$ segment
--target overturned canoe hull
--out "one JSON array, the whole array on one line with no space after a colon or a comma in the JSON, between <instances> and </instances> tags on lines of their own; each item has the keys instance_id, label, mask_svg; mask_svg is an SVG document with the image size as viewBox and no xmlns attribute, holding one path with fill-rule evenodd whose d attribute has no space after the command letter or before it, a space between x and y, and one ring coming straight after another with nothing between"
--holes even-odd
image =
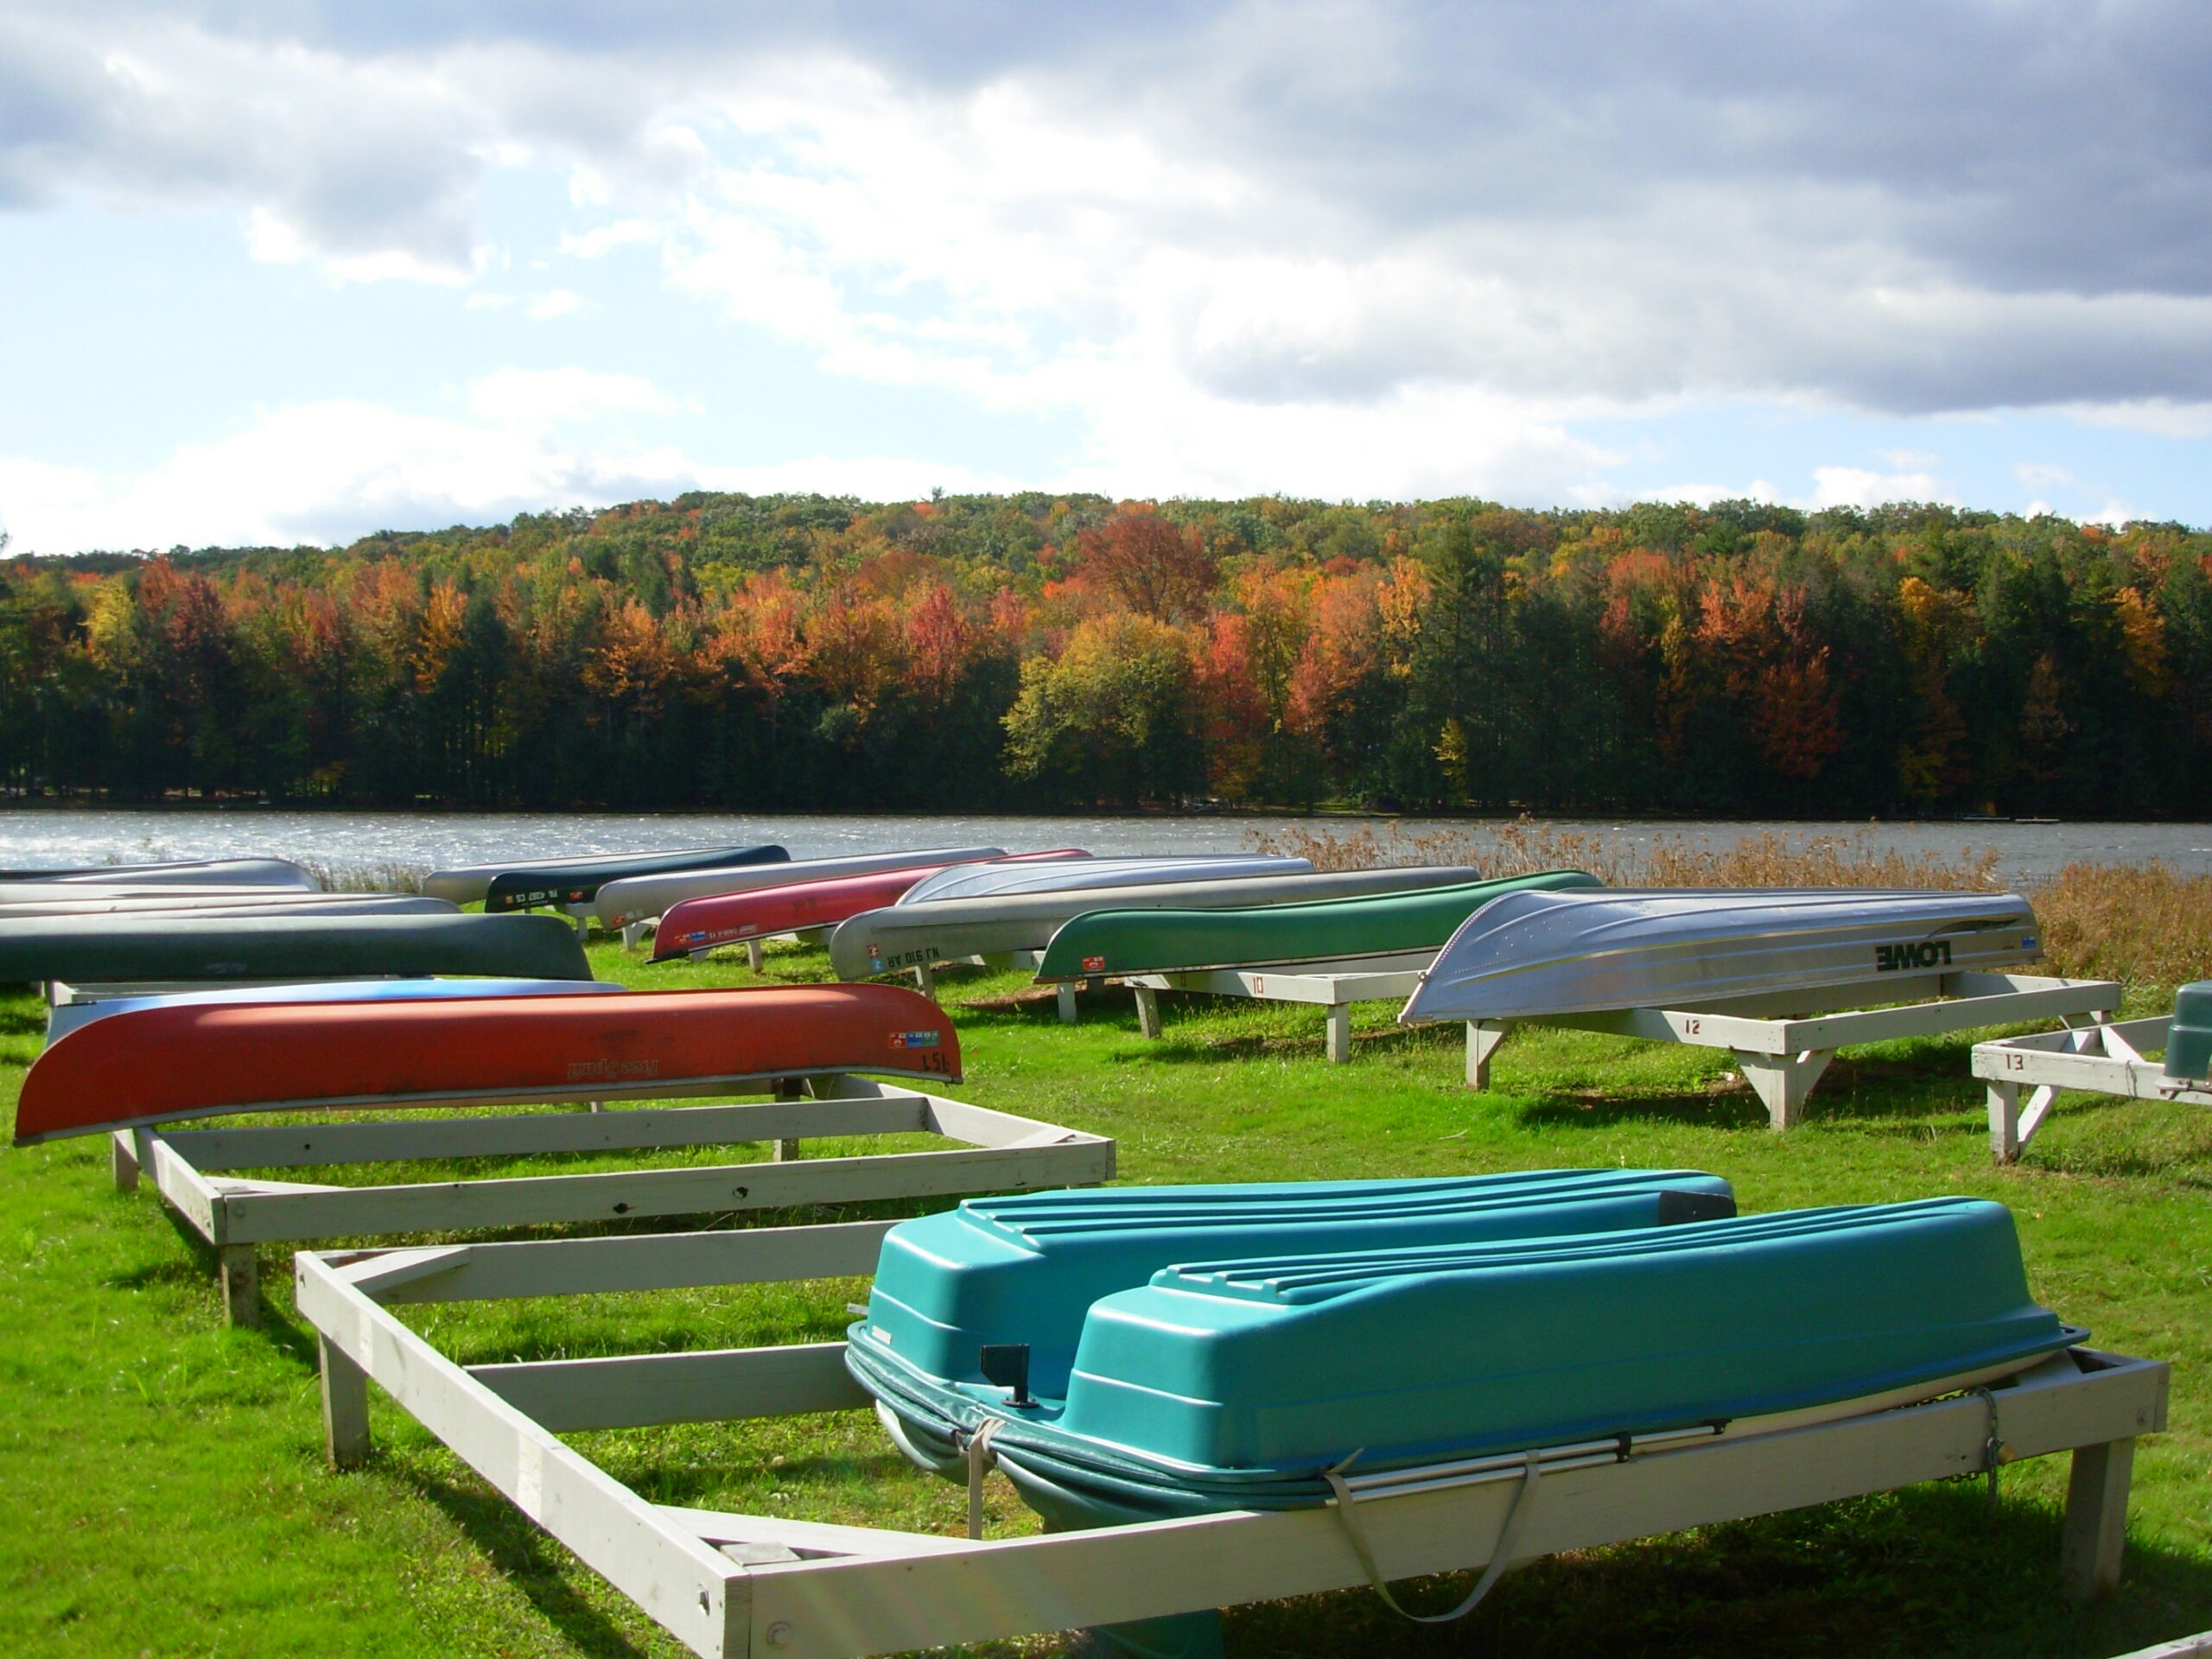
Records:
<instances>
[{"instance_id":1,"label":"overturned canoe hull","mask_svg":"<svg viewBox=\"0 0 2212 1659\"><path fill-rule=\"evenodd\" d=\"M459 905L485 900L492 880L501 874L563 870L596 870L614 872L605 879L620 879L614 867L634 863L641 858L670 858L690 861L667 868L691 868L709 867L728 848L705 847L647 853L580 854L539 859L516 859L435 870L423 879L423 891Z\"/></svg>"},{"instance_id":2,"label":"overturned canoe hull","mask_svg":"<svg viewBox=\"0 0 2212 1659\"><path fill-rule=\"evenodd\" d=\"M683 901L663 916L652 960L658 962L693 956L723 945L801 931L830 928L854 915L893 904L930 870L898 869ZM1011 855L1008 861L1069 856L1058 852Z\"/></svg>"},{"instance_id":3,"label":"overturned canoe hull","mask_svg":"<svg viewBox=\"0 0 2212 1659\"><path fill-rule=\"evenodd\" d=\"M48 1009L47 1041L49 1046L79 1027L103 1018L143 1008L247 1004L410 1001L551 995L620 995L626 988L616 984L588 981L496 978L341 980L338 981L99 998L62 1003Z\"/></svg>"},{"instance_id":4,"label":"overturned canoe hull","mask_svg":"<svg viewBox=\"0 0 2212 1659\"><path fill-rule=\"evenodd\" d=\"M370 914L409 915L455 914L456 907L446 901L416 894L273 891L244 888L194 890L155 888L121 895L109 889L60 887L53 895L42 899L0 901L0 928L16 921L46 917L111 915L120 916L323 916Z\"/></svg>"},{"instance_id":5,"label":"overturned canoe hull","mask_svg":"<svg viewBox=\"0 0 2212 1659\"><path fill-rule=\"evenodd\" d=\"M0 981L63 981L70 983L265 980L317 980L369 976L480 976L590 980L590 968L572 926L555 916L419 915L414 916L60 917L32 918L0 926Z\"/></svg>"},{"instance_id":6,"label":"overturned canoe hull","mask_svg":"<svg viewBox=\"0 0 2212 1659\"><path fill-rule=\"evenodd\" d=\"M643 855L609 864L555 865L531 870L507 870L492 877L485 890L484 908L486 914L547 906L578 907L592 902L601 887L620 879L681 871L785 863L789 855L782 846L766 844L718 849L709 854L679 853Z\"/></svg>"},{"instance_id":7,"label":"overturned canoe hull","mask_svg":"<svg viewBox=\"0 0 2212 1659\"><path fill-rule=\"evenodd\" d=\"M1747 889L1529 893L1502 898L1471 917L1440 951L1400 1017L1404 1021L1511 1019L1644 1007L1691 1007L1847 984L1896 982L1900 999L1915 994L1909 982L1948 972L2008 970L2033 961L2040 952L2039 931L2031 908L2019 895L1897 891Z\"/></svg>"},{"instance_id":8,"label":"overturned canoe hull","mask_svg":"<svg viewBox=\"0 0 2212 1659\"><path fill-rule=\"evenodd\" d=\"M151 1007L115 1015L73 1032L43 1052L25 1078L17 1115L17 1145L124 1127L233 1113L309 1108L400 1107L709 1094L782 1077L858 1071L948 1080L959 1077L959 1044L948 1019L928 1001L899 988L823 986L568 997L543 996Z\"/></svg>"},{"instance_id":9,"label":"overturned canoe hull","mask_svg":"<svg viewBox=\"0 0 2212 1659\"><path fill-rule=\"evenodd\" d=\"M1599 887L1596 877L1563 869L1494 880L1300 904L1225 910L1096 910L1076 917L1054 933L1036 973L1041 982L1071 980L1100 976L1341 962L1439 949L1471 913L1506 893Z\"/></svg>"},{"instance_id":10,"label":"overturned canoe hull","mask_svg":"<svg viewBox=\"0 0 2212 1659\"><path fill-rule=\"evenodd\" d=\"M1305 859L1259 855L1097 857L1046 855L1027 868L1016 868L998 861L950 868L921 882L908 894L906 902L918 903L1010 897L1028 893L1159 885L1165 882L1246 880L1312 873L1312 864Z\"/></svg>"},{"instance_id":11,"label":"overturned canoe hull","mask_svg":"<svg viewBox=\"0 0 2212 1659\"><path fill-rule=\"evenodd\" d=\"M664 915L672 906L694 899L748 892L798 883L841 879L898 870L934 871L961 862L1004 856L1002 849L977 847L904 851L791 861L769 865L706 869L690 868L661 874L625 877L602 884L593 899L593 913L603 927L620 927Z\"/></svg>"},{"instance_id":12,"label":"overturned canoe hull","mask_svg":"<svg viewBox=\"0 0 2212 1659\"><path fill-rule=\"evenodd\" d=\"M171 861L149 864L101 866L46 871L0 873L0 880L31 880L71 883L84 882L99 884L276 887L310 892L320 890L321 883L308 869L290 861L271 858L234 858Z\"/></svg>"},{"instance_id":13,"label":"overturned canoe hull","mask_svg":"<svg viewBox=\"0 0 2212 1659\"><path fill-rule=\"evenodd\" d=\"M1076 890L916 904L912 899L854 916L838 926L829 943L832 965L841 978L850 980L969 957L1046 949L1056 931L1076 916L1101 906L1096 890ZM1285 875L1251 880L1187 881L1113 889L1111 901L1116 909L1230 908L1325 899L1459 883L1482 879L1482 873L1468 867L1427 867Z\"/></svg>"}]
</instances>

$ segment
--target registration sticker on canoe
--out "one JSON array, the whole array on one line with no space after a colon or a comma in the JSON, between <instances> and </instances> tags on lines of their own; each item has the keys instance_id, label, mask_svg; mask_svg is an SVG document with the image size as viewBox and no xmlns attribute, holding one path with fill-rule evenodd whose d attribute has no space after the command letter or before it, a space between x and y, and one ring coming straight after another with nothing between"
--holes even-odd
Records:
<instances>
[{"instance_id":1,"label":"registration sticker on canoe","mask_svg":"<svg viewBox=\"0 0 2212 1659\"><path fill-rule=\"evenodd\" d=\"M1088 956L1082 959L1083 969L1087 973L1096 973L1104 971L1106 964L1105 957L1102 956Z\"/></svg>"},{"instance_id":2,"label":"registration sticker on canoe","mask_svg":"<svg viewBox=\"0 0 2212 1659\"><path fill-rule=\"evenodd\" d=\"M938 1047L940 1041L940 1033L933 1030L893 1032L890 1038L891 1046L895 1049L920 1049Z\"/></svg>"}]
</instances>

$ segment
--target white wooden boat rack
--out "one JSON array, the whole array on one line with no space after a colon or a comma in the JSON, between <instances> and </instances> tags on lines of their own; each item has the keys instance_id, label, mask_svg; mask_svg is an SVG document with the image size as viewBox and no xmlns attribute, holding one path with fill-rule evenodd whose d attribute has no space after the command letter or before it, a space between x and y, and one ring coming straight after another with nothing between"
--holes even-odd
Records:
<instances>
[{"instance_id":1,"label":"white wooden boat rack","mask_svg":"<svg viewBox=\"0 0 2212 1659\"><path fill-rule=\"evenodd\" d=\"M259 1319L257 1246L267 1243L703 1214L1098 1184L1115 1173L1112 1140L847 1073L806 1078L760 1079L753 1087L776 1097L767 1103L600 1110L541 1110L518 1115L337 1122L308 1116L268 1127L118 1129L111 1134L112 1173L118 1191L135 1190L142 1170L189 1225L218 1250L228 1317L234 1325ZM775 1160L585 1173L343 1186L222 1177L220 1171L558 1153L639 1152L772 1142ZM804 1138L928 1132L967 1144L954 1148L804 1160ZM721 1096L749 1091L746 1081L720 1080L689 1092Z\"/></svg>"},{"instance_id":2,"label":"white wooden boat rack","mask_svg":"<svg viewBox=\"0 0 2212 1659\"><path fill-rule=\"evenodd\" d=\"M1331 1063L1344 1064L1351 1059L1351 1005L1358 1001L1402 1001L1410 996L1437 951L1425 950L1403 954L1271 967L1184 970L1117 976L1135 992L1140 1029L1147 1038L1160 1038L1162 1029L1157 997L1162 989L1321 1006L1326 1009L1326 1054ZM1074 1022L1074 986L1063 982L1059 1001L1064 1021Z\"/></svg>"},{"instance_id":3,"label":"white wooden boat rack","mask_svg":"<svg viewBox=\"0 0 2212 1659\"><path fill-rule=\"evenodd\" d=\"M1487 1089L1491 1056L1510 1027L1516 1024L1575 1028L1728 1050L1769 1112L1771 1128L1783 1131L1801 1122L1805 1102L1838 1051L1846 1046L2035 1020L2107 1018L2120 1004L2122 988L2119 982L1961 970L1902 981L1891 977L1808 992L1770 994L1676 1010L1643 1008L1468 1023L1465 1076L1470 1089ZM1866 1005L1897 1002L1907 995L1924 999L1892 1007Z\"/></svg>"},{"instance_id":4,"label":"white wooden boat rack","mask_svg":"<svg viewBox=\"0 0 2212 1659\"><path fill-rule=\"evenodd\" d=\"M976 1540L671 1507L647 1501L558 1438L578 1430L762 1419L870 1405L843 1365L842 1343L461 1367L391 1313L391 1304L741 1284L868 1273L887 1223L310 1254L295 1258L299 1309L318 1332L327 1452L334 1465L356 1465L369 1454L368 1382L372 1380L538 1524L703 1659L843 1659L1107 1624L1357 1586L1367 1579L1345 1529L1330 1509L1221 1514L1101 1530ZM1999 1461L2072 1452L2060 1572L2069 1593L2086 1599L2119 1580L2135 1438L2165 1426L2167 1365L2075 1348L1989 1390L1724 1437L1661 1436L1630 1459L1561 1457L1539 1481L1515 1550L1521 1558L1585 1548L1985 1471L1993 1434ZM1360 1520L1383 1578L1393 1580L1482 1566L1497 1545L1519 1484L1518 1471L1406 1484L1360 1497Z\"/></svg>"},{"instance_id":5,"label":"white wooden boat rack","mask_svg":"<svg viewBox=\"0 0 2212 1659\"><path fill-rule=\"evenodd\" d=\"M1977 1045L1972 1052L1973 1075L1986 1083L1992 1150L1998 1163L2012 1163L2045 1121L2062 1089L2212 1107L2212 1089L2166 1079L2160 1061L2145 1057L2162 1053L2167 1043L2170 1014L2009 1039Z\"/></svg>"}]
</instances>

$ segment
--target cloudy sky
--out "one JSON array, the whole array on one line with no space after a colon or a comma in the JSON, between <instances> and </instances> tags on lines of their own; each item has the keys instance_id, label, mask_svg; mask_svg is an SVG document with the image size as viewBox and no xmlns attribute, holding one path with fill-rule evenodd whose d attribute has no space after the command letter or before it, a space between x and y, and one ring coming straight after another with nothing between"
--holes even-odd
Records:
<instances>
[{"instance_id":1,"label":"cloudy sky","mask_svg":"<svg viewBox=\"0 0 2212 1659\"><path fill-rule=\"evenodd\" d=\"M1252 3L847 0L804 9L728 0L203 0L194 5L0 3L0 518L16 551L343 538L702 487L903 495L970 488L1082 487L1130 497L1274 492L1359 499L1473 493L1535 506L1749 494L1810 505L1912 498L2082 518L2212 519L2212 16L2201 0L1648 0Z\"/></svg>"}]
</instances>

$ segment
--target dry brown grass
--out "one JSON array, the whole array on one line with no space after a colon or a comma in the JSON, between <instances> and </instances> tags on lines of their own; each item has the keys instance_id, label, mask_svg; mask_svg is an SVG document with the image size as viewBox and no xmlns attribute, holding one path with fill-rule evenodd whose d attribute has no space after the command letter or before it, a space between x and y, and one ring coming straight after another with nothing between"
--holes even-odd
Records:
<instances>
[{"instance_id":1,"label":"dry brown grass","mask_svg":"<svg viewBox=\"0 0 2212 1659\"><path fill-rule=\"evenodd\" d=\"M1560 868L1583 868L1612 887L1867 887L1998 891L2005 887L1996 849L1964 848L1955 859L1929 853L1910 855L1876 845L1871 834L1816 837L1794 846L1772 831L1745 836L1724 849L1707 848L1690 838L1662 835L1639 846L1524 818L1492 826L1421 831L1397 823L1342 831L1302 828L1253 837L1257 850L1307 857L1322 870L1432 863L1468 865L1500 877ZM2212 876L2183 874L2156 861L2141 866L2070 863L2052 878L2021 887L2041 922L2048 969L2069 976L2116 979L2139 988L2165 988L2212 976Z\"/></svg>"},{"instance_id":2,"label":"dry brown grass","mask_svg":"<svg viewBox=\"0 0 2212 1659\"><path fill-rule=\"evenodd\" d=\"M2080 862L2067 865L2052 879L2026 890L2041 923L2047 961L2068 976L2115 979L2139 987L2170 987L2212 976L2212 876L2183 874L2157 861L2139 867Z\"/></svg>"},{"instance_id":3,"label":"dry brown grass","mask_svg":"<svg viewBox=\"0 0 2212 1659\"><path fill-rule=\"evenodd\" d=\"M1418 833L1402 824L1364 826L1348 833L1296 828L1280 835L1254 836L1257 850L1307 857L1321 870L1420 864L1467 864L1497 878L1563 868L1583 869L1612 887L1863 887L1993 890L2001 888L1996 849L1963 849L1955 860L1931 854L1910 855L1876 845L1870 835L1818 836L1796 847L1771 830L1741 837L1726 849L1711 849L1689 837L1662 836L1639 846L1524 818L1474 830L1448 829Z\"/></svg>"}]
</instances>

